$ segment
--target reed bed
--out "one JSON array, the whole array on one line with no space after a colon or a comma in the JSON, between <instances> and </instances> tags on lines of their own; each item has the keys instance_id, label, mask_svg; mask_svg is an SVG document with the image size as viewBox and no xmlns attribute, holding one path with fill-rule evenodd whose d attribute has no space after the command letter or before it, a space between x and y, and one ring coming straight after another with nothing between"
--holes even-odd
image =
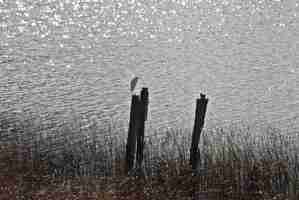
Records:
<instances>
[{"instance_id":1,"label":"reed bed","mask_svg":"<svg viewBox=\"0 0 299 200\"><path fill-rule=\"evenodd\" d=\"M52 116L44 121L39 117L21 113L16 116L1 114L0 141L1 145L0 154L0 199L135 199L270 199L299 199L299 135L295 133L291 135L270 127L258 132L247 126L242 125L232 126L228 128L215 128L203 131L200 143L200 165L196 172L192 171L189 165L189 151L191 139L191 130L173 129L158 131L146 140L142 170L142 175L135 170L128 174L124 173L126 129L118 129L116 123L105 129L95 120L87 120L76 116L69 119L58 119Z\"/></svg>"}]
</instances>

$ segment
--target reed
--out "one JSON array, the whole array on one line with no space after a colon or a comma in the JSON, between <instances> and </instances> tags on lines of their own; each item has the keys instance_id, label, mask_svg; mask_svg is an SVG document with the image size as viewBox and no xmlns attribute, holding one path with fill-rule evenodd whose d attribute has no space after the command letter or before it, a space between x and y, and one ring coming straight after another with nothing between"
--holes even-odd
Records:
<instances>
[{"instance_id":1,"label":"reed","mask_svg":"<svg viewBox=\"0 0 299 200\"><path fill-rule=\"evenodd\" d=\"M140 179L133 174L125 174L125 141L127 129L118 129L116 123L105 129L94 120L88 120L77 117L65 120L58 119L51 115L45 123L37 116L20 114L16 116L9 116L1 115L0 144L0 177L1 181L0 199L25 199L68 198L73 195L81 199L188 199L206 195L206 198L219 199L245 199L249 197L259 199L298 199L299 195L299 134L294 134L292 136L270 127L259 133L249 127L241 125L224 128L219 127L203 131L200 143L200 164L198 168L198 175L193 174L189 162L189 152L191 140L191 130L169 129L162 132L157 132L145 140L143 171L145 176Z\"/></svg>"}]
</instances>

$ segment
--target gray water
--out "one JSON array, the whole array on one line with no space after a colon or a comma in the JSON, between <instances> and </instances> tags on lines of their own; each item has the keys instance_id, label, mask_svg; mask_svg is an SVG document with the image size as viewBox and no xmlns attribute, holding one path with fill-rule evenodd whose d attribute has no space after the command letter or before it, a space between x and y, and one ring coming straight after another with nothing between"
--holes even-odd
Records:
<instances>
[{"instance_id":1,"label":"gray water","mask_svg":"<svg viewBox=\"0 0 299 200\"><path fill-rule=\"evenodd\" d=\"M155 129L173 127L192 127L196 100L201 92L206 94L209 99L206 127L221 126L240 122L257 126L273 126L290 131L298 129L298 120L299 90L297 86L299 75L299 1L291 0L280 1L276 0L245 1L241 0L199 0L195 1L117 0L0 0L0 112L13 113L34 113L46 121L49 114L69 118L73 114L95 119L104 126L115 121L128 122L130 99L129 81L135 76L141 77L136 91L143 87L148 87L150 92L150 104L148 129Z\"/></svg>"}]
</instances>

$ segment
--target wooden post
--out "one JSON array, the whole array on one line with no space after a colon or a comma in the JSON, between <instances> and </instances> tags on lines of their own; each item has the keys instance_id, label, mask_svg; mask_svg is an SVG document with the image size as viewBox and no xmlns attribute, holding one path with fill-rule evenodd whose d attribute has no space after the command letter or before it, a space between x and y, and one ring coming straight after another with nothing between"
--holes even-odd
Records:
<instances>
[{"instance_id":1,"label":"wooden post","mask_svg":"<svg viewBox=\"0 0 299 200\"><path fill-rule=\"evenodd\" d=\"M136 139L137 127L138 125L137 120L138 116L137 115L138 105L140 101L138 95L132 95L131 105L130 116L129 128L128 133L126 149L126 170L127 174L134 166L134 164L136 149Z\"/></svg>"},{"instance_id":2,"label":"wooden post","mask_svg":"<svg viewBox=\"0 0 299 200\"><path fill-rule=\"evenodd\" d=\"M137 152L136 159L138 167L139 168L141 169L141 167L143 159L144 141L144 136L145 122L147 118L147 114L148 108L149 99L148 88L142 88L142 90L140 96L139 110L138 119L139 123L137 134Z\"/></svg>"},{"instance_id":3,"label":"wooden post","mask_svg":"<svg viewBox=\"0 0 299 200\"><path fill-rule=\"evenodd\" d=\"M202 129L204 125L204 121L207 107L208 100L204 94L200 94L200 99L197 99L196 104L195 118L193 131L192 136L192 141L190 151L190 165L191 165L193 170L195 171L197 168L198 162L200 157L200 153L198 147L200 137Z\"/></svg>"}]
</instances>

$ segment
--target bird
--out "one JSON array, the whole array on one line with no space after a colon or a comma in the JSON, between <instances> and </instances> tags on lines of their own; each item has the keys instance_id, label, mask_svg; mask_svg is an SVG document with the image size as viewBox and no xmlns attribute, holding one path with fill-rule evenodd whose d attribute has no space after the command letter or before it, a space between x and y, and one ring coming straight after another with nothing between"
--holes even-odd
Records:
<instances>
[{"instance_id":1,"label":"bird","mask_svg":"<svg viewBox=\"0 0 299 200\"><path fill-rule=\"evenodd\" d=\"M138 77L135 76L131 81L130 84L130 88L131 92L133 92L136 86L138 81Z\"/></svg>"}]
</instances>

